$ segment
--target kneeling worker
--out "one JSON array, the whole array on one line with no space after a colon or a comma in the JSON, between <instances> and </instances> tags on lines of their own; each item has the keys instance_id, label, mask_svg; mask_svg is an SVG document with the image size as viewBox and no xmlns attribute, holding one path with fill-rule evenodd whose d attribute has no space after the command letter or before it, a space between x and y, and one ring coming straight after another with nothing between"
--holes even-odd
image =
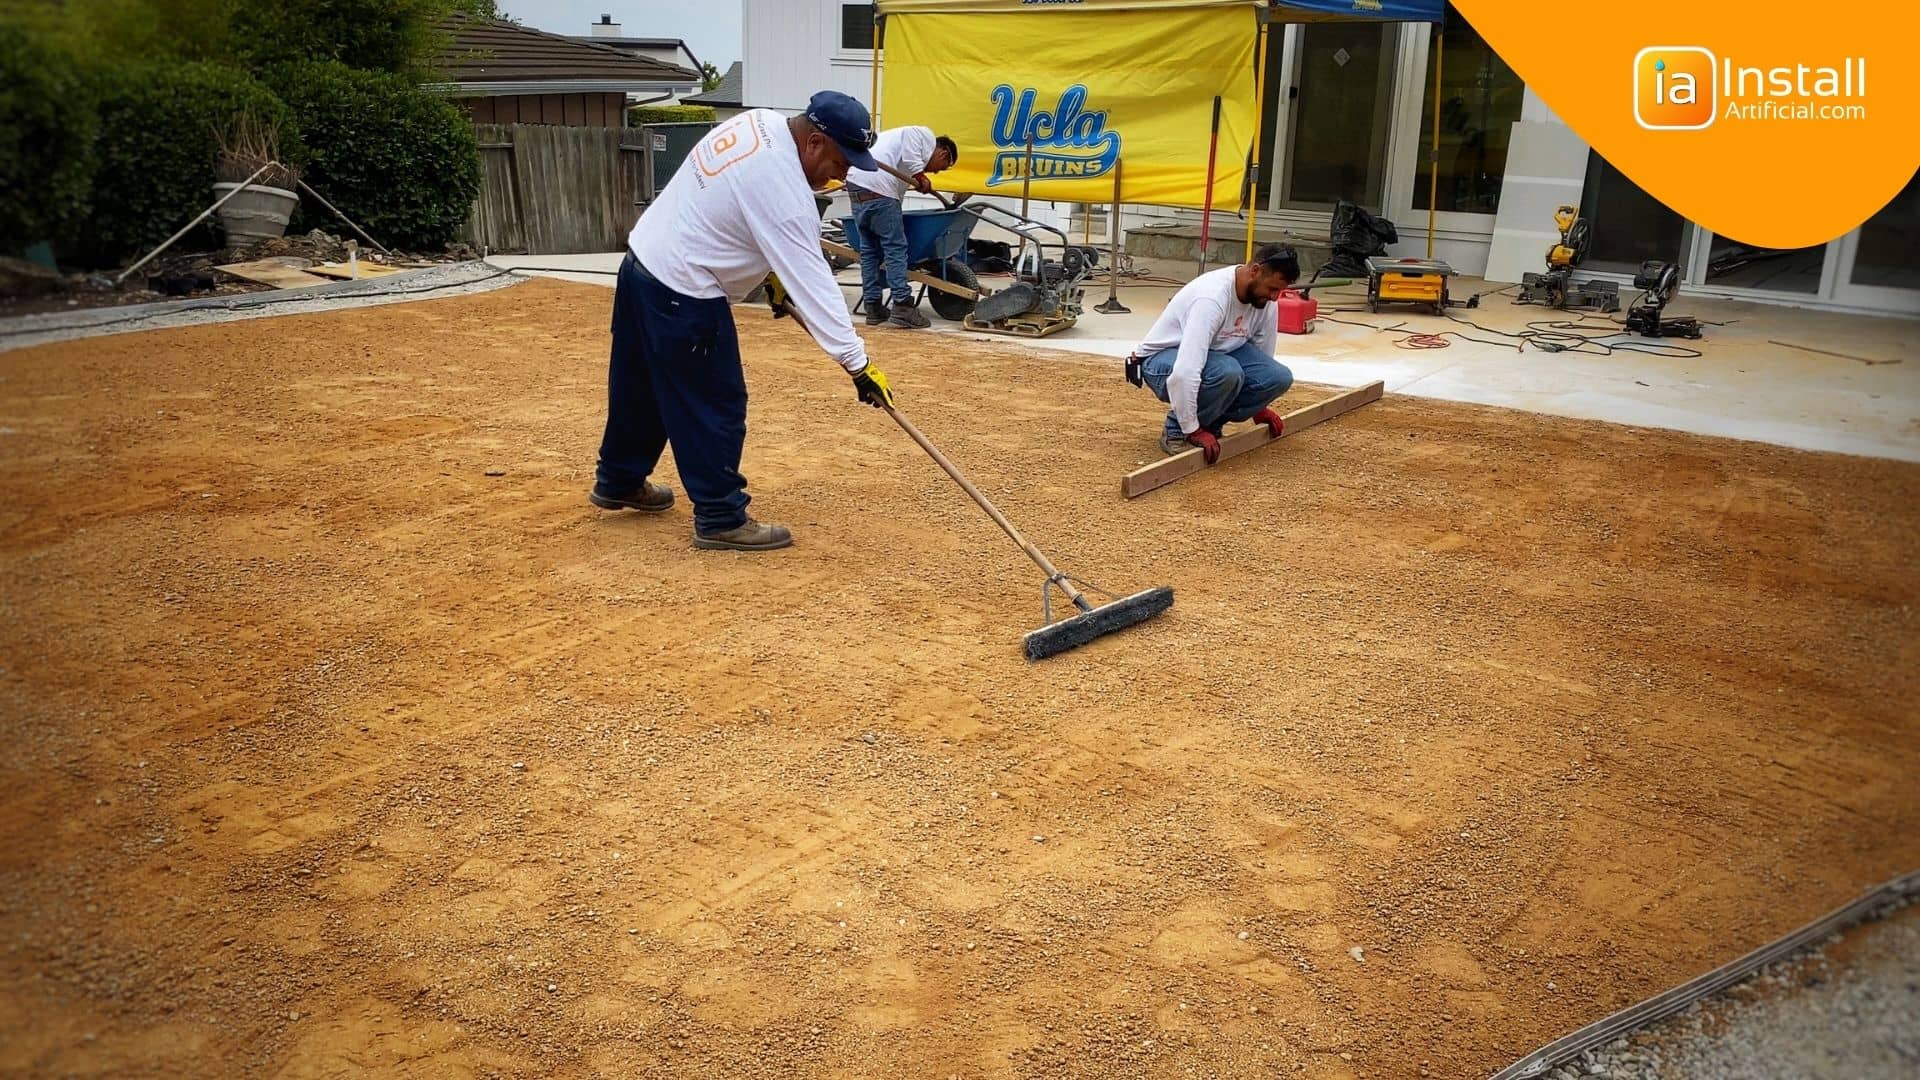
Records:
<instances>
[{"instance_id":1,"label":"kneeling worker","mask_svg":"<svg viewBox=\"0 0 1920 1080\"><path fill-rule=\"evenodd\" d=\"M1266 310L1268 303L1299 278L1298 257L1290 246L1268 245L1258 249L1252 262L1209 272L1191 281L1174 296L1145 339L1127 360L1126 377L1136 386L1144 385L1169 406L1161 439L1162 450L1170 455L1201 446L1209 465L1218 459L1221 430L1226 422L1263 422L1278 437L1282 418L1268 406L1292 386L1292 373L1272 357L1277 335L1276 318Z\"/></svg>"},{"instance_id":2,"label":"kneeling worker","mask_svg":"<svg viewBox=\"0 0 1920 1080\"><path fill-rule=\"evenodd\" d=\"M893 403L886 378L869 360L821 249L815 190L845 176L850 166L872 167L870 114L857 100L832 90L814 94L805 113L790 119L774 110L751 109L718 126L699 142L632 230L614 296L608 414L590 501L600 508L660 512L672 507L673 492L647 479L670 441L681 480L694 504L695 547L749 551L787 547L792 537L785 526L756 522L747 515L746 481L739 470L746 430L747 392L731 308L774 272L814 338L851 376L858 398L876 406Z\"/></svg>"}]
</instances>

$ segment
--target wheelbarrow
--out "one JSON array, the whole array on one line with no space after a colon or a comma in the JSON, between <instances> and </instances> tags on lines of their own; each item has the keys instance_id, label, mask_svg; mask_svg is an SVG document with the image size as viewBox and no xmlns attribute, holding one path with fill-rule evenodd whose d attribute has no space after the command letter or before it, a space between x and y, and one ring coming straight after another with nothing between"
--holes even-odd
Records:
<instances>
[{"instance_id":1,"label":"wheelbarrow","mask_svg":"<svg viewBox=\"0 0 1920 1080\"><path fill-rule=\"evenodd\" d=\"M978 278L964 259L968 239L979 218L966 208L910 210L902 214L908 245L909 281L920 286L913 303L927 300L937 315L949 321L963 321L987 293L979 288ZM823 238L822 247L828 254L858 260L863 241L851 217L839 220L846 239L845 246Z\"/></svg>"}]
</instances>

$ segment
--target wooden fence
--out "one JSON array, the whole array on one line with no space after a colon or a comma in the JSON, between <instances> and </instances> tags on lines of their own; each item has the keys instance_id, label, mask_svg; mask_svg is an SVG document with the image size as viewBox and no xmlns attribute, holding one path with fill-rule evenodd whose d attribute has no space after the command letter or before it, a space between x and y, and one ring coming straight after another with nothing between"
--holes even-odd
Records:
<instances>
[{"instance_id":1,"label":"wooden fence","mask_svg":"<svg viewBox=\"0 0 1920 1080\"><path fill-rule=\"evenodd\" d=\"M481 189L465 231L469 242L495 252L546 254L618 251L642 208L653 198L652 143L644 130L528 124L476 124L481 152Z\"/></svg>"}]
</instances>

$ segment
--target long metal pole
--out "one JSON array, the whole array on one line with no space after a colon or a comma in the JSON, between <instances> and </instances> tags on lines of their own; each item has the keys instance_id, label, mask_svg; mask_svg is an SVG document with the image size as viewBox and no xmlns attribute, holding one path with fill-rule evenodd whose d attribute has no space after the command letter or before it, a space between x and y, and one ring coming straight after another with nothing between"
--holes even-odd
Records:
<instances>
[{"instance_id":1,"label":"long metal pole","mask_svg":"<svg viewBox=\"0 0 1920 1080\"><path fill-rule=\"evenodd\" d=\"M382 254L391 255L390 251L373 238L364 230L315 191L302 179L295 178L300 189L311 195Z\"/></svg>"},{"instance_id":2,"label":"long metal pole","mask_svg":"<svg viewBox=\"0 0 1920 1080\"><path fill-rule=\"evenodd\" d=\"M874 131L880 130L880 117L881 113L879 95L881 57L880 59L880 46L884 15L875 15L872 44L870 113Z\"/></svg>"},{"instance_id":3,"label":"long metal pole","mask_svg":"<svg viewBox=\"0 0 1920 1080\"><path fill-rule=\"evenodd\" d=\"M1430 261L1434 255L1439 149L1438 145L1441 97L1441 75L1444 50L1444 21L1442 21L1435 36L1433 97L1434 103L1429 154L1430 184L1426 256Z\"/></svg>"},{"instance_id":4,"label":"long metal pole","mask_svg":"<svg viewBox=\"0 0 1920 1080\"><path fill-rule=\"evenodd\" d=\"M1256 82L1254 99L1256 108L1253 125L1254 143L1249 179L1250 188L1249 209L1246 232L1244 261L1251 263L1253 256L1256 233L1256 224L1259 208L1259 175L1262 162L1262 145L1265 72L1265 60L1268 38L1267 8L1261 7L1255 76Z\"/></svg>"},{"instance_id":5,"label":"long metal pole","mask_svg":"<svg viewBox=\"0 0 1920 1080\"><path fill-rule=\"evenodd\" d=\"M1111 216L1109 221L1110 239L1110 261L1109 270L1110 284L1109 299L1095 307L1095 311L1106 314L1129 313L1130 309L1118 301L1117 294L1118 275L1120 271L1119 252L1119 237L1122 187L1121 182L1122 160L1116 159L1114 169L1114 190Z\"/></svg>"},{"instance_id":6,"label":"long metal pole","mask_svg":"<svg viewBox=\"0 0 1920 1080\"><path fill-rule=\"evenodd\" d=\"M1035 141L1033 128L1030 123L1027 132L1023 174L1022 202L1020 215L1023 221L1030 220L1030 192L1034 146ZM1029 239L1025 231L1020 233L1021 239L1020 249L1015 262L1015 276L1018 281L1019 268L1023 265ZM1044 282L1044 258L1036 249L1036 260L1040 265L1036 273L1036 281Z\"/></svg>"},{"instance_id":7,"label":"long metal pole","mask_svg":"<svg viewBox=\"0 0 1920 1080\"><path fill-rule=\"evenodd\" d=\"M216 211L227 202L245 190L267 170L276 166L276 162L265 163L245 181L221 198L161 244L114 278L113 282L116 287L133 273L170 246Z\"/></svg>"},{"instance_id":8,"label":"long metal pole","mask_svg":"<svg viewBox=\"0 0 1920 1080\"><path fill-rule=\"evenodd\" d=\"M1198 272L1202 274L1206 272L1209 252L1211 212L1222 100L1219 95L1213 99L1208 161L1206 175L1206 187L1204 196Z\"/></svg>"}]
</instances>

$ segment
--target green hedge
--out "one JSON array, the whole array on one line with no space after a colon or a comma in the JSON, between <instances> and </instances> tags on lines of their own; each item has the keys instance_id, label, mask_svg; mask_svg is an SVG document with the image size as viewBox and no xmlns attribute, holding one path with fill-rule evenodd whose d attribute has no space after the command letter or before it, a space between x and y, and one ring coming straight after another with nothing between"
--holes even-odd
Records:
<instances>
[{"instance_id":1,"label":"green hedge","mask_svg":"<svg viewBox=\"0 0 1920 1080\"><path fill-rule=\"evenodd\" d=\"M13 24L0 23L0 254L13 254L36 242L58 238L84 217L95 171L92 150L96 122L86 88L71 59Z\"/></svg>"},{"instance_id":2,"label":"green hedge","mask_svg":"<svg viewBox=\"0 0 1920 1080\"><path fill-rule=\"evenodd\" d=\"M659 106L638 105L628 108L628 126L658 123L670 123L715 122L717 118L715 108L708 105L691 105L682 104Z\"/></svg>"},{"instance_id":3,"label":"green hedge","mask_svg":"<svg viewBox=\"0 0 1920 1080\"><path fill-rule=\"evenodd\" d=\"M386 246L429 251L445 245L468 218L479 187L479 157L473 125L453 105L397 76L356 70L332 61L283 65L269 73L268 79L292 112L306 150L304 178L332 203Z\"/></svg>"},{"instance_id":4,"label":"green hedge","mask_svg":"<svg viewBox=\"0 0 1920 1080\"><path fill-rule=\"evenodd\" d=\"M90 209L64 253L85 262L105 266L136 257L165 239L211 204L219 138L237 115L249 112L279 129L282 157L297 165L301 157L298 129L284 103L262 84L241 70L210 63L160 63L98 69L90 80L100 128L92 151L96 163ZM181 241L212 245L217 237L211 218L199 234Z\"/></svg>"}]
</instances>

